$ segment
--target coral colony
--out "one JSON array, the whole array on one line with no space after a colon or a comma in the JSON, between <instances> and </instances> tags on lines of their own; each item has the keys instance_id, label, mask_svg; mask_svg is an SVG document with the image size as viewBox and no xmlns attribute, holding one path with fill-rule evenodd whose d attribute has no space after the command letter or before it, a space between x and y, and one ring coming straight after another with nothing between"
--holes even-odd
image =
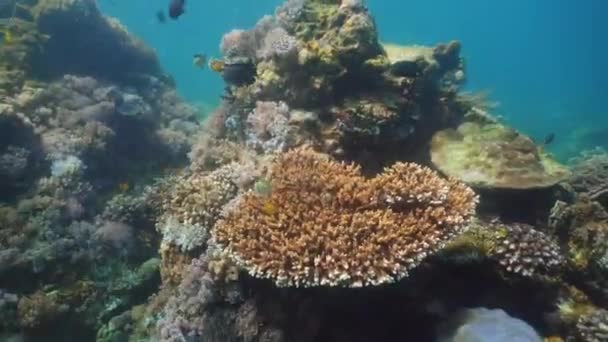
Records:
<instances>
[{"instance_id":1,"label":"coral colony","mask_svg":"<svg viewBox=\"0 0 608 342\"><path fill-rule=\"evenodd\" d=\"M10 43L0 47L0 339L28 340L36 336L83 341L502 341L608 341L608 221L607 204L608 154L602 150L584 154L569 168L558 163L531 139L494 119L481 99L459 91L467 76L458 40L431 46L405 46L379 42L376 24L362 1L288 0L250 29L235 29L225 34L220 43L221 58L208 62L227 85L219 108L200 124L193 108L177 97L172 80L164 74L152 50L133 37L115 20L103 17L92 0L39 0L27 2L10 22L17 27ZM104 44L86 44L94 36Z\"/></svg>"}]
</instances>

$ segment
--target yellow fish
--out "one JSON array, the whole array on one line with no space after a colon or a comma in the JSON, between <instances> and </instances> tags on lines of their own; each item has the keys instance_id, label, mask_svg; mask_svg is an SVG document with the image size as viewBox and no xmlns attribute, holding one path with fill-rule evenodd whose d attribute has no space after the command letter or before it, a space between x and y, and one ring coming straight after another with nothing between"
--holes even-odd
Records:
<instances>
[{"instance_id":1,"label":"yellow fish","mask_svg":"<svg viewBox=\"0 0 608 342\"><path fill-rule=\"evenodd\" d=\"M265 201L263 205L262 210L265 214L269 215L273 215L276 213L277 209L275 205L269 201Z\"/></svg>"},{"instance_id":2,"label":"yellow fish","mask_svg":"<svg viewBox=\"0 0 608 342\"><path fill-rule=\"evenodd\" d=\"M128 191L130 188L130 184L127 182L123 182L118 185L118 190L123 193Z\"/></svg>"},{"instance_id":3,"label":"yellow fish","mask_svg":"<svg viewBox=\"0 0 608 342\"><path fill-rule=\"evenodd\" d=\"M4 42L5 44L9 44L12 43L13 39L12 34L8 29L2 32L4 36Z\"/></svg>"},{"instance_id":4,"label":"yellow fish","mask_svg":"<svg viewBox=\"0 0 608 342\"><path fill-rule=\"evenodd\" d=\"M224 63L222 60L216 59L211 59L210 61L209 59L208 65L211 70L215 72L222 72L224 69Z\"/></svg>"}]
</instances>

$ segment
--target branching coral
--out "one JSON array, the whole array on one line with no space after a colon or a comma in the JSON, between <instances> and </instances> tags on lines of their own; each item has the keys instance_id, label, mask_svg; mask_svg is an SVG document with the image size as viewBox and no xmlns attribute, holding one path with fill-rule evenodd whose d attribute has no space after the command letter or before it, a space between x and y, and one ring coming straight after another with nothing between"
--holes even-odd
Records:
<instances>
[{"instance_id":1,"label":"branching coral","mask_svg":"<svg viewBox=\"0 0 608 342\"><path fill-rule=\"evenodd\" d=\"M188 251L197 247L201 247L208 237L208 232L214 225L223 207L236 194L237 188L233 181L234 177L234 166L230 164L207 175L198 173L186 177L177 182L163 204L165 214L157 227L163 235L163 243L177 245L182 251Z\"/></svg>"},{"instance_id":2,"label":"branching coral","mask_svg":"<svg viewBox=\"0 0 608 342\"><path fill-rule=\"evenodd\" d=\"M271 168L270 193L263 195L251 193L245 194L235 209L216 225L213 234L216 242L253 276L271 279L279 286L317 286L321 285L357 287L392 282L404 277L423 259L465 228L476 207L477 197L471 189L453 180L444 180L427 168L412 163L397 163L372 179L362 177L359 167L334 161L307 148L300 148L280 155Z\"/></svg>"},{"instance_id":3,"label":"branching coral","mask_svg":"<svg viewBox=\"0 0 608 342\"><path fill-rule=\"evenodd\" d=\"M581 157L572 160L572 176L570 182L575 190L580 193L584 194L593 200L599 200L603 203L608 204L608 153L603 150L594 150L581 153Z\"/></svg>"}]
</instances>

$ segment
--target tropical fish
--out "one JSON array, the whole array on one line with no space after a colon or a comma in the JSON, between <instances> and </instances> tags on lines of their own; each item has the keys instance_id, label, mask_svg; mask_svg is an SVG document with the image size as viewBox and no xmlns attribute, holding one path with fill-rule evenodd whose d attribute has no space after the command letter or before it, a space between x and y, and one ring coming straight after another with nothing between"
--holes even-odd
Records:
<instances>
[{"instance_id":1,"label":"tropical fish","mask_svg":"<svg viewBox=\"0 0 608 342\"><path fill-rule=\"evenodd\" d=\"M276 213L277 209L275 205L269 200L268 200L264 202L262 209L263 212L268 215L273 215Z\"/></svg>"},{"instance_id":2,"label":"tropical fish","mask_svg":"<svg viewBox=\"0 0 608 342\"><path fill-rule=\"evenodd\" d=\"M201 68L201 69L205 67L206 62L207 58L205 54L194 54L193 59L193 64L197 67Z\"/></svg>"},{"instance_id":3,"label":"tropical fish","mask_svg":"<svg viewBox=\"0 0 608 342\"><path fill-rule=\"evenodd\" d=\"M224 69L224 61L217 59L214 58L214 59L209 60L208 65L211 71L218 72L218 73L223 71Z\"/></svg>"},{"instance_id":4,"label":"tropical fish","mask_svg":"<svg viewBox=\"0 0 608 342\"><path fill-rule=\"evenodd\" d=\"M552 143L554 141L555 137L555 133L550 133L545 137L543 141L543 145L548 145Z\"/></svg>"},{"instance_id":5,"label":"tropical fish","mask_svg":"<svg viewBox=\"0 0 608 342\"><path fill-rule=\"evenodd\" d=\"M123 193L127 192L130 188L130 186L129 182L126 182L126 181L119 184L118 187L119 192Z\"/></svg>"},{"instance_id":6,"label":"tropical fish","mask_svg":"<svg viewBox=\"0 0 608 342\"><path fill-rule=\"evenodd\" d=\"M184 7L185 5L185 0L171 0L169 4L169 17L172 19L177 20L185 11Z\"/></svg>"},{"instance_id":7,"label":"tropical fish","mask_svg":"<svg viewBox=\"0 0 608 342\"><path fill-rule=\"evenodd\" d=\"M247 59L237 60L224 63L223 68L221 75L224 81L228 84L235 86L242 86L251 84L255 81L256 75L256 67L251 60Z\"/></svg>"}]
</instances>

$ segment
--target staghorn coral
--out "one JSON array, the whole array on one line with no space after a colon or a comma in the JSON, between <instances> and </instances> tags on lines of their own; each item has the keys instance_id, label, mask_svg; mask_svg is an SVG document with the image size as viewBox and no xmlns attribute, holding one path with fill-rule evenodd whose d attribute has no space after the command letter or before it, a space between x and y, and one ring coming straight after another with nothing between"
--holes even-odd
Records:
<instances>
[{"instance_id":1,"label":"staghorn coral","mask_svg":"<svg viewBox=\"0 0 608 342\"><path fill-rule=\"evenodd\" d=\"M556 270L563 264L564 260L560 252L560 247L547 235L526 224L512 224L501 226L496 248L492 252L492 257L496 259L507 271L525 276L535 276L548 274Z\"/></svg>"},{"instance_id":2,"label":"staghorn coral","mask_svg":"<svg viewBox=\"0 0 608 342\"><path fill-rule=\"evenodd\" d=\"M442 180L432 170L413 164L397 163L374 178L367 180L362 177L357 166L339 163L307 148L300 148L278 156L270 171L270 194L261 196L254 193L245 194L235 208L222 220L218 222L212 233L214 239L233 258L253 276L271 279L279 286L316 286L323 285L357 287L392 282L404 277L423 259L464 229L475 209L477 198L472 190L454 180Z\"/></svg>"},{"instance_id":3,"label":"staghorn coral","mask_svg":"<svg viewBox=\"0 0 608 342\"><path fill-rule=\"evenodd\" d=\"M598 309L590 313L581 316L576 324L575 333L578 341L585 342L602 342L608 340L608 310Z\"/></svg>"},{"instance_id":4,"label":"staghorn coral","mask_svg":"<svg viewBox=\"0 0 608 342\"><path fill-rule=\"evenodd\" d=\"M550 187L570 177L569 171L564 167L539 150L532 140L516 131L500 124L483 124L472 122L465 122L456 129L449 129L437 132L432 138L431 147L431 159L434 165L446 174L457 178L468 184L483 188L514 189L529 189Z\"/></svg>"}]
</instances>

